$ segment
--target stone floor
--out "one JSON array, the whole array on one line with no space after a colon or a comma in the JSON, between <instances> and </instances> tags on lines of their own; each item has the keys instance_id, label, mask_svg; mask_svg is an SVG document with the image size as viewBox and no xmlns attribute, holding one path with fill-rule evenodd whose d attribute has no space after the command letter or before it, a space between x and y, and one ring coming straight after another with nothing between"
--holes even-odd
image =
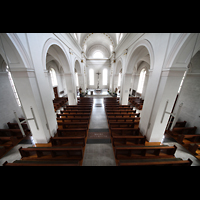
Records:
<instances>
[{"instance_id":1,"label":"stone floor","mask_svg":"<svg viewBox=\"0 0 200 200\"><path fill-rule=\"evenodd\" d=\"M111 143L108 143L104 144L86 144L86 145L83 162L82 166L116 166L113 149Z\"/></svg>"}]
</instances>

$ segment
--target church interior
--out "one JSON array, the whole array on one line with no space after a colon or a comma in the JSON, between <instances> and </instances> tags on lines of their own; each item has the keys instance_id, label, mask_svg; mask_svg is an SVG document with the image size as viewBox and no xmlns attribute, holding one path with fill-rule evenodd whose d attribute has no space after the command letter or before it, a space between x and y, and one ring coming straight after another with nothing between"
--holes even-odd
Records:
<instances>
[{"instance_id":1,"label":"church interior","mask_svg":"<svg viewBox=\"0 0 200 200\"><path fill-rule=\"evenodd\" d=\"M200 109L199 105L200 99L200 33L0 33L0 152L0 166L150 166L200 166Z\"/></svg>"}]
</instances>

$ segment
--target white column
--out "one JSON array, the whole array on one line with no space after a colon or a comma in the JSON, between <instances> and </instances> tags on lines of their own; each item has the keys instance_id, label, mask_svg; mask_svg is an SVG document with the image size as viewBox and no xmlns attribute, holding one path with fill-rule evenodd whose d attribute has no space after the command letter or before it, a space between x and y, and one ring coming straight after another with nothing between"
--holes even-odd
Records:
<instances>
[{"instance_id":1,"label":"white column","mask_svg":"<svg viewBox=\"0 0 200 200\"><path fill-rule=\"evenodd\" d=\"M64 75L66 83L68 98L69 105L76 105L77 103L77 96L75 92L74 84L72 78L73 78L73 74L71 73L68 73L64 74Z\"/></svg>"},{"instance_id":2,"label":"white column","mask_svg":"<svg viewBox=\"0 0 200 200\"><path fill-rule=\"evenodd\" d=\"M49 70L44 70L45 76L47 80L47 81L49 84L49 88L51 95L52 99L52 101L55 97L52 84L50 74L48 71Z\"/></svg>"},{"instance_id":3,"label":"white column","mask_svg":"<svg viewBox=\"0 0 200 200\"><path fill-rule=\"evenodd\" d=\"M143 130L143 126L147 110L144 109L142 112L141 117L140 125L139 125L142 130L141 132L146 135L148 141L153 142L161 142L163 137L164 132L166 128L168 120L170 115L169 114L165 114L163 120L161 121L166 104L168 100L168 104L166 110L167 112L171 112L173 106L176 98L181 81L185 70L176 70L170 69L172 70L164 70L162 71L158 89L155 100L150 117L149 123L146 132ZM148 96L145 97L146 101L150 98L152 97Z\"/></svg>"},{"instance_id":4,"label":"white column","mask_svg":"<svg viewBox=\"0 0 200 200\"><path fill-rule=\"evenodd\" d=\"M128 105L129 92L131 79L132 75L133 74L131 74L125 73L127 74L123 74L121 87L121 91L120 100L122 105Z\"/></svg>"},{"instance_id":5,"label":"white column","mask_svg":"<svg viewBox=\"0 0 200 200\"><path fill-rule=\"evenodd\" d=\"M12 69L11 72L17 91L26 116L28 118L32 118L33 116L31 110L32 107L33 109L38 126L38 130L37 128L34 121L33 120L29 121L28 122L30 128L33 136L33 138L36 143L48 143L51 136L50 132L48 128L43 105L42 104L41 98L38 87L34 70L30 69Z\"/></svg>"}]
</instances>

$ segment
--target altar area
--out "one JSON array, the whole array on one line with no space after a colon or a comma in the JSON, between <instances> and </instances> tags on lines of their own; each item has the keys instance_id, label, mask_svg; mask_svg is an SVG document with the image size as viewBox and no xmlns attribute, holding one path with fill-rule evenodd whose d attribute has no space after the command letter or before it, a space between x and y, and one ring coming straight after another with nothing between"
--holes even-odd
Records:
<instances>
[{"instance_id":1,"label":"altar area","mask_svg":"<svg viewBox=\"0 0 200 200\"><path fill-rule=\"evenodd\" d=\"M101 95L105 95L103 96L107 95L105 96L110 96L108 92L106 91L109 89L88 89L88 93L87 96ZM93 91L93 95L91 95L91 91Z\"/></svg>"}]
</instances>

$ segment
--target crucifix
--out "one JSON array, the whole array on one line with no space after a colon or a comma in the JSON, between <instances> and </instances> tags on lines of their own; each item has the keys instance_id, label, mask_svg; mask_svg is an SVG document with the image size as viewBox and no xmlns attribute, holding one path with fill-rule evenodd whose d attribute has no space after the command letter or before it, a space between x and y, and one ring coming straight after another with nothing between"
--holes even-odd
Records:
<instances>
[{"instance_id":1,"label":"crucifix","mask_svg":"<svg viewBox=\"0 0 200 200\"><path fill-rule=\"evenodd\" d=\"M99 89L99 75L102 73L97 72L99 73L96 73L98 76L97 89Z\"/></svg>"}]
</instances>

